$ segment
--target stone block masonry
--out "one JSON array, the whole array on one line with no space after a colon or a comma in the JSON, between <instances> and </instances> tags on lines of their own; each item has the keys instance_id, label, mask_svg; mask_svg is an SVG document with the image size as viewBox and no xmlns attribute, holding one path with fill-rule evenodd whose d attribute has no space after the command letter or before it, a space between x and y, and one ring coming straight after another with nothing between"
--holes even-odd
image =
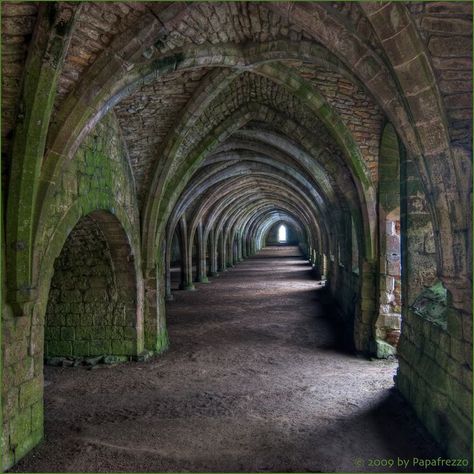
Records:
<instances>
[{"instance_id":1,"label":"stone block masonry","mask_svg":"<svg viewBox=\"0 0 474 474\"><path fill-rule=\"evenodd\" d=\"M3 379L2 390L3 410L2 455L3 467L7 468L16 462L43 438L43 360L45 356L138 355L143 349L143 331L142 314L138 211L126 149L121 139L114 116L110 114L85 138L74 159L67 163L54 190L44 198L45 219L41 219L35 247L38 262L41 268L37 303L26 308L23 316L14 316L7 305L3 313ZM160 345L167 343L166 335L161 335Z\"/></svg>"},{"instance_id":2,"label":"stone block masonry","mask_svg":"<svg viewBox=\"0 0 474 474\"><path fill-rule=\"evenodd\" d=\"M43 433L43 362L45 357L102 360L145 359L168 348L165 300L172 297L172 268L179 253L181 288L194 289L194 280L205 283L260 250L271 226L283 221L295 230L294 239L311 263L313 276L321 278L336 303L347 345L368 356L400 356L397 387L449 457L471 456L472 340L472 5L468 2L223 2L2 2L2 145L5 223L2 335L3 468L9 468L41 440ZM443 301L430 296L438 287ZM179 252L172 240L179 233Z\"/></svg>"},{"instance_id":3,"label":"stone block masonry","mask_svg":"<svg viewBox=\"0 0 474 474\"><path fill-rule=\"evenodd\" d=\"M136 351L136 331L133 311L136 301L126 301L124 293L119 291L114 274L112 257L106 239L93 219L84 217L71 232L60 255L56 260L54 274L51 284L46 313L45 338L45 357L64 356L133 355Z\"/></svg>"}]
</instances>

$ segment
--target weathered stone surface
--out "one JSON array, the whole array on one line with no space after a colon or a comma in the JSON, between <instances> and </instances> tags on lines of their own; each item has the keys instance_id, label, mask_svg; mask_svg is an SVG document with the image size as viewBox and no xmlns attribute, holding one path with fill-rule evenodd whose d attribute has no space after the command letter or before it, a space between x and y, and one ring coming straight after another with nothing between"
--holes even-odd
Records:
<instances>
[{"instance_id":1,"label":"weathered stone surface","mask_svg":"<svg viewBox=\"0 0 474 474\"><path fill-rule=\"evenodd\" d=\"M461 15L459 16L468 15L472 15L472 5L469 4L469 2L427 2L426 7L426 11L429 13L437 13L451 15Z\"/></svg>"},{"instance_id":2,"label":"weathered stone surface","mask_svg":"<svg viewBox=\"0 0 474 474\"><path fill-rule=\"evenodd\" d=\"M470 36L472 32L472 21L464 19L458 18L444 18L424 16L421 23L421 27L426 31L429 31L434 33L457 34L455 35L465 34L466 36Z\"/></svg>"},{"instance_id":3,"label":"weathered stone surface","mask_svg":"<svg viewBox=\"0 0 474 474\"><path fill-rule=\"evenodd\" d=\"M8 171L10 144L18 110L24 65L37 14L37 3L20 3L2 2L2 100L2 175L4 182Z\"/></svg>"},{"instance_id":4,"label":"weathered stone surface","mask_svg":"<svg viewBox=\"0 0 474 474\"><path fill-rule=\"evenodd\" d=\"M449 456L469 454L471 412L468 404L472 379L472 316L469 312L472 250L470 246L472 117L472 7L469 2L314 3L206 2L171 3L157 2L54 4L61 21L55 26L52 49L39 58L40 45L31 45L41 4L3 2L2 9L2 122L5 198L19 219L26 238L10 238L11 224L7 216L7 294L3 316L3 451L5 467L11 466L42 438L43 418L41 401L43 361L61 367L98 366L132 360L144 361L168 348L164 298L171 299L175 281L189 289L259 251L272 227L283 221L293 229L295 239L337 304L345 339L361 351L383 358L397 354L401 363L396 385ZM32 123L28 152L15 157L29 162L10 183L11 139L26 118ZM59 90L30 76L44 66L59 76ZM51 121L28 117L33 104L51 107L55 105ZM75 11L78 16L69 44L60 30ZM32 207L12 198L20 182ZM54 51L67 50L64 66ZM20 95L26 78L35 86Z\"/></svg>"},{"instance_id":5,"label":"weathered stone surface","mask_svg":"<svg viewBox=\"0 0 474 474\"><path fill-rule=\"evenodd\" d=\"M377 346L376 352L377 358L384 359L388 358L393 357L396 355L396 348L392 345L386 342L381 340L377 340L376 343L376 348Z\"/></svg>"}]
</instances>

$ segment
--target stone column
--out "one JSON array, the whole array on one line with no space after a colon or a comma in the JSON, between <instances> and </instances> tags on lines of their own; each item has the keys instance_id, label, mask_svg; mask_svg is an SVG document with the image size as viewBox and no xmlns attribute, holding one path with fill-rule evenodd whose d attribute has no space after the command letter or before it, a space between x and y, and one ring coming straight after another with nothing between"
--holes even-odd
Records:
<instances>
[{"instance_id":1,"label":"stone column","mask_svg":"<svg viewBox=\"0 0 474 474\"><path fill-rule=\"evenodd\" d=\"M144 302L144 331L145 339L144 341L145 349L153 351L155 350L155 345L158 332L157 309L157 284L155 275L144 279L144 291L145 295Z\"/></svg>"},{"instance_id":2,"label":"stone column","mask_svg":"<svg viewBox=\"0 0 474 474\"><path fill-rule=\"evenodd\" d=\"M192 271L192 244L188 240L187 224L184 216L179 220L180 232L181 260L181 280L180 289L185 290L194 290L195 288L193 284Z\"/></svg>"},{"instance_id":3,"label":"stone column","mask_svg":"<svg viewBox=\"0 0 474 474\"><path fill-rule=\"evenodd\" d=\"M220 253L219 254L219 272L225 272L226 270L226 249L224 235L222 230L219 236L219 243L218 241Z\"/></svg>"},{"instance_id":4,"label":"stone column","mask_svg":"<svg viewBox=\"0 0 474 474\"><path fill-rule=\"evenodd\" d=\"M234 266L234 262L233 235L229 234L226 239L226 268L231 268Z\"/></svg>"},{"instance_id":5,"label":"stone column","mask_svg":"<svg viewBox=\"0 0 474 474\"><path fill-rule=\"evenodd\" d=\"M242 238L239 236L237 236L237 262L241 262L243 259L242 242Z\"/></svg>"},{"instance_id":6,"label":"stone column","mask_svg":"<svg viewBox=\"0 0 474 474\"><path fill-rule=\"evenodd\" d=\"M148 278L144 279L145 298L144 301L144 318L145 326L144 337L145 349L152 352L157 353L163 352L168 346L168 339L165 318L165 276L163 267L158 267Z\"/></svg>"},{"instance_id":7,"label":"stone column","mask_svg":"<svg viewBox=\"0 0 474 474\"><path fill-rule=\"evenodd\" d=\"M198 225L196 230L197 234L197 250L198 254L197 263L197 281L203 283L208 283L209 281L207 277L206 251L206 244L203 238L203 230L202 221Z\"/></svg>"},{"instance_id":8,"label":"stone column","mask_svg":"<svg viewBox=\"0 0 474 474\"><path fill-rule=\"evenodd\" d=\"M166 301L171 301L174 299L172 294L171 287L171 256L172 248L171 250L172 241L172 237L166 241L165 248L166 248L165 257L164 280L164 291L165 295L164 296Z\"/></svg>"},{"instance_id":9,"label":"stone column","mask_svg":"<svg viewBox=\"0 0 474 474\"><path fill-rule=\"evenodd\" d=\"M242 258L243 260L248 258L248 249L247 242L246 238L242 235L240 239L241 240Z\"/></svg>"},{"instance_id":10,"label":"stone column","mask_svg":"<svg viewBox=\"0 0 474 474\"><path fill-rule=\"evenodd\" d=\"M215 233L214 229L210 229L208 237L210 240L210 246L211 250L210 255L210 276L213 277L217 277L218 275L218 260L217 243L215 237Z\"/></svg>"},{"instance_id":11,"label":"stone column","mask_svg":"<svg viewBox=\"0 0 474 474\"><path fill-rule=\"evenodd\" d=\"M252 251L252 247L251 240L247 235L246 240L246 250L247 258L253 255Z\"/></svg>"},{"instance_id":12,"label":"stone column","mask_svg":"<svg viewBox=\"0 0 474 474\"><path fill-rule=\"evenodd\" d=\"M373 341L373 334L372 327L375 315L376 307L376 285L375 262L364 260L360 269L360 301L356 308L356 312L354 328L354 341L356 350L365 353L373 352L374 350L371 344Z\"/></svg>"}]
</instances>

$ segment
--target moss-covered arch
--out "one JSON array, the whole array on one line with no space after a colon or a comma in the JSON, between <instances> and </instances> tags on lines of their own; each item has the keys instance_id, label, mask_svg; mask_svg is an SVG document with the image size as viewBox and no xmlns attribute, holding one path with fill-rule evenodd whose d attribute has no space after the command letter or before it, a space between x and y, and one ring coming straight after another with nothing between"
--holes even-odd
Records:
<instances>
[{"instance_id":1,"label":"moss-covered arch","mask_svg":"<svg viewBox=\"0 0 474 474\"><path fill-rule=\"evenodd\" d=\"M142 348L138 344L139 339L143 339L143 317L138 288L133 255L126 235L118 220L112 214L102 211L95 211L84 216L76 223L64 242L61 252L54 260L54 273L51 280L45 322L47 334L46 356L81 357L108 355L127 357L136 356Z\"/></svg>"}]
</instances>

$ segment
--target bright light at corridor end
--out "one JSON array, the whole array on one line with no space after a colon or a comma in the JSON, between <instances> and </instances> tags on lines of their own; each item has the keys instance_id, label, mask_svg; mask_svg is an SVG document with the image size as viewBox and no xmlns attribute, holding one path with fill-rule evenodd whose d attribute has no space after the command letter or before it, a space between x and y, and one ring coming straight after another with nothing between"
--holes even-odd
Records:
<instances>
[{"instance_id":1,"label":"bright light at corridor end","mask_svg":"<svg viewBox=\"0 0 474 474\"><path fill-rule=\"evenodd\" d=\"M283 243L287 241L287 230L285 226L283 225L282 224L279 228L278 233L278 238L279 242Z\"/></svg>"}]
</instances>

